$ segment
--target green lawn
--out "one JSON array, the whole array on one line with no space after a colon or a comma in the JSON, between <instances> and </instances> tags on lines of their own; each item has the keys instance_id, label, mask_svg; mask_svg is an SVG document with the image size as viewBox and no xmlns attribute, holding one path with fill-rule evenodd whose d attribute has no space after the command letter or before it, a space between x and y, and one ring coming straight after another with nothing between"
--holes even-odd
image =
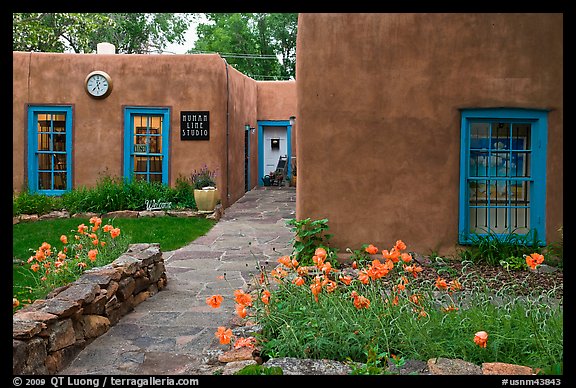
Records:
<instances>
[{"instance_id":1,"label":"green lawn","mask_svg":"<svg viewBox=\"0 0 576 388\"><path fill-rule=\"evenodd\" d=\"M163 252L177 249L193 241L197 238L207 233L214 225L215 221L202 218L155 217L148 218L120 218L113 221L103 219L103 225L109 223L121 229L121 235L128 237L129 243L159 243ZM44 241L54 245L60 244L60 236L65 233L70 238L77 229L80 224L90 225L89 219L77 218L69 218L23 223L13 225L13 256L15 264L13 264L13 286L21 290L23 285L33 286L26 261L33 253L30 249L36 250ZM24 264L16 264L18 260Z\"/></svg>"}]
</instances>

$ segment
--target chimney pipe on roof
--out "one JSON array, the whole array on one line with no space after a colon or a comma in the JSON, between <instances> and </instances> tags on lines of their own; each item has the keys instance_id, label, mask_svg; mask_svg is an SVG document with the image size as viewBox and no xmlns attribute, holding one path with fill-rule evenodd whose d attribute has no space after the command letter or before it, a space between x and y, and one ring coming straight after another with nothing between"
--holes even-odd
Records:
<instances>
[{"instance_id":1,"label":"chimney pipe on roof","mask_svg":"<svg viewBox=\"0 0 576 388\"><path fill-rule=\"evenodd\" d=\"M115 47L113 44L105 42L103 42L97 44L97 54L115 54Z\"/></svg>"}]
</instances>

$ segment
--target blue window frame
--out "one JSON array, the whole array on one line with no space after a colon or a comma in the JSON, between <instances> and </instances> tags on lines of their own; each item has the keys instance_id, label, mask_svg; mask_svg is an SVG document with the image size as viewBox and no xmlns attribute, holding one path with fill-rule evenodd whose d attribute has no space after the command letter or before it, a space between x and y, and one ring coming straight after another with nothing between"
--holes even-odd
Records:
<instances>
[{"instance_id":1,"label":"blue window frame","mask_svg":"<svg viewBox=\"0 0 576 388\"><path fill-rule=\"evenodd\" d=\"M152 108L126 107L124 114L124 177L129 181L135 179L168 184L168 159L170 120L169 108Z\"/></svg>"},{"instance_id":2,"label":"blue window frame","mask_svg":"<svg viewBox=\"0 0 576 388\"><path fill-rule=\"evenodd\" d=\"M28 171L28 187L30 192L48 195L61 195L72 188L72 106L28 106L28 151L27 155Z\"/></svg>"},{"instance_id":3,"label":"blue window frame","mask_svg":"<svg viewBox=\"0 0 576 388\"><path fill-rule=\"evenodd\" d=\"M541 244L545 244L545 206L547 130L547 111L542 110L511 108L496 108L492 109L462 109L461 114L461 150L460 177L459 242L464 245L472 242L471 235L481 235L493 234L500 236L515 234L530 235L536 232L536 238Z\"/></svg>"}]
</instances>

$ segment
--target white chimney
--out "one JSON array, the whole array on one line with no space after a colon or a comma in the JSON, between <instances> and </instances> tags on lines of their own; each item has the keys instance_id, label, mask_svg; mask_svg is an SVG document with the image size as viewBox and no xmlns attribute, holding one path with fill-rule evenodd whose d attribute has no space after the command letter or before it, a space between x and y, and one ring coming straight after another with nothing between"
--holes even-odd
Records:
<instances>
[{"instance_id":1,"label":"white chimney","mask_svg":"<svg viewBox=\"0 0 576 388\"><path fill-rule=\"evenodd\" d=\"M113 44L105 42L103 42L97 44L97 54L115 54L115 47Z\"/></svg>"}]
</instances>

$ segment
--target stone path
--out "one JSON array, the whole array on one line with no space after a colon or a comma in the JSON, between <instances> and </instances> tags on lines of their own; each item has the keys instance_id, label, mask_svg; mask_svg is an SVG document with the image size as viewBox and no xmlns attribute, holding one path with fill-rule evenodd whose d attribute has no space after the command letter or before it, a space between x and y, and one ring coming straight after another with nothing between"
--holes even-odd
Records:
<instances>
[{"instance_id":1,"label":"stone path","mask_svg":"<svg viewBox=\"0 0 576 388\"><path fill-rule=\"evenodd\" d=\"M59 374L64 375L162 375L185 374L210 375L216 367L211 364L212 353L220 346L214 336L218 326L228 326L235 316L233 296L234 290L245 287L257 270L257 263L274 263L280 256L291 253L293 233L286 224L287 220L295 217L295 187L262 187L250 191L225 211L224 215L210 231L190 244L175 251L163 252L168 282L166 288L137 306L106 333L93 341ZM212 294L221 294L225 298L219 309L213 309L206 304L205 299Z\"/></svg>"}]
</instances>

